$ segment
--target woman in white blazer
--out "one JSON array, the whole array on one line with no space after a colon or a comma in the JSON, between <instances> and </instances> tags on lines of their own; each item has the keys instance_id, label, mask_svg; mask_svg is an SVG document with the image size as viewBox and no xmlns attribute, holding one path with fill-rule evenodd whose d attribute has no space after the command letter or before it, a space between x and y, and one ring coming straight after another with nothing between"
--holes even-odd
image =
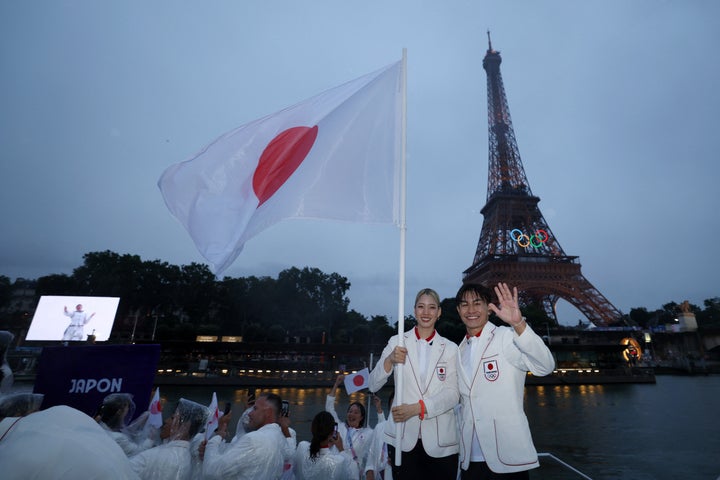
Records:
<instances>
[{"instance_id":1,"label":"woman in white blazer","mask_svg":"<svg viewBox=\"0 0 720 480\"><path fill-rule=\"evenodd\" d=\"M461 342L458 353L458 383L461 401L461 480L498 478L529 479L528 470L540 465L523 408L524 382L528 371L537 376L545 376L553 371L555 364L552 354L541 338L527 325L519 310L517 287L511 289L501 282L494 290L498 300L498 306L490 302L492 295L491 290L479 284L464 284L456 295L457 310L466 328L466 338ZM508 326L497 326L487 321L491 310Z\"/></svg>"},{"instance_id":2,"label":"woman in white blazer","mask_svg":"<svg viewBox=\"0 0 720 480\"><path fill-rule=\"evenodd\" d=\"M390 375L394 372L396 389L398 372L402 369L403 380L401 394L396 391L390 418L384 424L384 439L388 446L388 459L393 462L392 476L395 480L412 479L455 479L457 474L459 445L456 420L454 409L459 397L457 386L457 345L436 333L435 324L441 313L439 295L431 289L422 289L415 298L414 313L418 326L403 333L404 346L400 347L398 335L391 337L369 379L369 389L375 393L385 384ZM400 448L402 452L401 467L394 465L395 448ZM397 439L396 424L401 423L401 438ZM400 396L403 404L397 404Z\"/></svg>"}]
</instances>

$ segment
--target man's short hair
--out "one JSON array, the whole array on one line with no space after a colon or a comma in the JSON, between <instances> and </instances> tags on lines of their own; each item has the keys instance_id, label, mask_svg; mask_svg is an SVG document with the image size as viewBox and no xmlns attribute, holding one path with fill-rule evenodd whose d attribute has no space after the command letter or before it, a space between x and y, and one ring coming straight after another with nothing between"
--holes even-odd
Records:
<instances>
[{"instance_id":1,"label":"man's short hair","mask_svg":"<svg viewBox=\"0 0 720 480\"><path fill-rule=\"evenodd\" d=\"M489 304L492 300L494 296L492 290L479 283L464 283L460 288L457 293L455 297L456 304L458 307L465 296L469 291L473 296L473 297L482 298L485 302Z\"/></svg>"},{"instance_id":2,"label":"man's short hair","mask_svg":"<svg viewBox=\"0 0 720 480\"><path fill-rule=\"evenodd\" d=\"M269 392L263 392L258 396L264 397L273 410L275 417L279 416L282 408L282 400L280 396L276 394Z\"/></svg>"}]
</instances>

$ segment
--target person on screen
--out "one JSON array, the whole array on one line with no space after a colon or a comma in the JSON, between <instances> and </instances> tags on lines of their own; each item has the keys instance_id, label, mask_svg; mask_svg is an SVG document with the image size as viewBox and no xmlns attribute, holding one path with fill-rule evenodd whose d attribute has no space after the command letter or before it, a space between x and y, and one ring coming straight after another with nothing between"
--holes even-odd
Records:
<instances>
[{"instance_id":1,"label":"person on screen","mask_svg":"<svg viewBox=\"0 0 720 480\"><path fill-rule=\"evenodd\" d=\"M75 311L69 311L66 305L64 308L64 315L70 317L70 325L65 329L62 340L65 341L69 341L84 340L84 326L89 323L92 318L94 317L95 313L88 315L83 309L83 304L77 304Z\"/></svg>"},{"instance_id":2,"label":"person on screen","mask_svg":"<svg viewBox=\"0 0 720 480\"><path fill-rule=\"evenodd\" d=\"M520 311L517 287L511 289L506 283L499 283L494 290L497 303L492 303L492 291L483 285L467 283L461 286L456 295L457 311L466 328L466 337L460 343L458 354L458 384L461 402L461 480L506 478L519 480L530 478L528 471L539 466L537 454L531 437L531 433L523 407L525 379L528 371L537 377L551 374L555 365L554 357L548 347L526 322ZM507 325L498 326L488 321L491 311Z\"/></svg>"}]
</instances>

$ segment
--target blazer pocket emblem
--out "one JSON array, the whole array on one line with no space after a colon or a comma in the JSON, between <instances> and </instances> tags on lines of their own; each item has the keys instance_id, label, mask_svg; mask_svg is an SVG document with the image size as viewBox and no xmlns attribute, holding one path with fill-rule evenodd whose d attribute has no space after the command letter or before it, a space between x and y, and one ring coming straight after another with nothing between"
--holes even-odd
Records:
<instances>
[{"instance_id":1,"label":"blazer pocket emblem","mask_svg":"<svg viewBox=\"0 0 720 480\"><path fill-rule=\"evenodd\" d=\"M497 360L491 360L483 362L483 367L485 378L489 381L494 381L498 378L499 374Z\"/></svg>"},{"instance_id":2,"label":"blazer pocket emblem","mask_svg":"<svg viewBox=\"0 0 720 480\"><path fill-rule=\"evenodd\" d=\"M436 373L439 380L441 381L445 381L446 377L446 367L442 366L438 366L436 369Z\"/></svg>"}]
</instances>

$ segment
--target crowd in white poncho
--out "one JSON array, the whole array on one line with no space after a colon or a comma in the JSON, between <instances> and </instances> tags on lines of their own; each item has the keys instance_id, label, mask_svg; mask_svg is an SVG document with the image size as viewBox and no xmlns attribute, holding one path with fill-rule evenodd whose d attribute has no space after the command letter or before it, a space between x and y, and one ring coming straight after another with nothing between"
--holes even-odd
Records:
<instances>
[{"instance_id":1,"label":"crowd in white poncho","mask_svg":"<svg viewBox=\"0 0 720 480\"><path fill-rule=\"evenodd\" d=\"M221 418L217 430L206 436L203 430L207 424L209 408L192 401L181 398L170 416L166 417L161 428L149 427L147 411L130 423L135 407L131 394L115 393L105 398L95 418L68 406L57 406L41 410L42 394L16 393L0 396L0 462L3 479L145 479L160 480L267 479L288 480L323 479L352 480L364 478L368 457L373 432L371 428L353 428L343 421L340 431L352 448L343 449L342 440L325 446L315 455L310 454L310 441L297 442L296 432L289 426L289 418L279 416L280 397L269 393L261 393L254 405L249 405L240 417L234 438L226 438L227 426L231 416ZM333 405L332 412L322 412L332 423L337 415Z\"/></svg>"}]
</instances>

